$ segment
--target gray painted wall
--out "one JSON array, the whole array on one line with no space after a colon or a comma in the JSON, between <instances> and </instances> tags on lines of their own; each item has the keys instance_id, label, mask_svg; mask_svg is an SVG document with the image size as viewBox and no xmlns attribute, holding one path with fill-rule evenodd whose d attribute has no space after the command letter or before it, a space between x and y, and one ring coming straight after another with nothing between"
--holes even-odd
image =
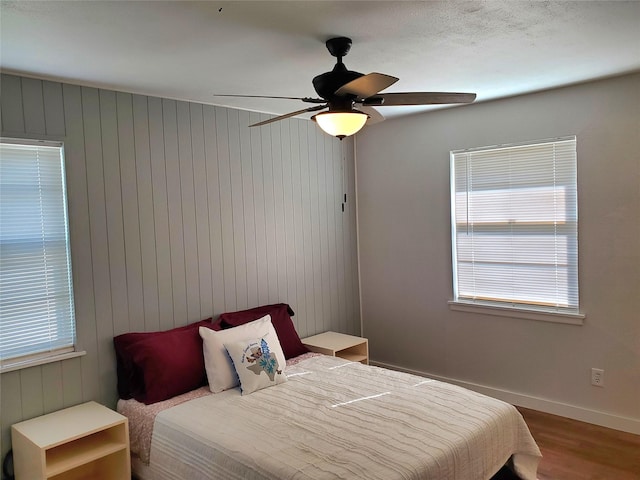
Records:
<instances>
[{"instance_id":1,"label":"gray painted wall","mask_svg":"<svg viewBox=\"0 0 640 480\"><path fill-rule=\"evenodd\" d=\"M114 408L117 397L113 336L126 332L164 330L224 312L270 303L288 302L297 314L292 318L301 337L329 330L360 334L360 321L356 242L353 141L340 141L321 132L313 122L292 119L249 130L246 125L268 118L261 114L7 75L2 75L1 132L5 136L63 140L65 148L78 347L88 353L82 357L0 375L2 455L10 448L10 424L92 399ZM343 194L348 200L342 213Z\"/></svg>"},{"instance_id":2,"label":"gray painted wall","mask_svg":"<svg viewBox=\"0 0 640 480\"><path fill-rule=\"evenodd\" d=\"M640 433L640 154L640 75L637 74L498 101L477 104L392 120L365 129L356 139L357 190L363 326L373 360L450 379L524 405ZM451 311L446 302L452 298L449 150L577 134L579 227L579 275L581 308L587 315L583 326L575 326ZM591 367L605 369L605 388L590 385Z\"/></svg>"}]
</instances>

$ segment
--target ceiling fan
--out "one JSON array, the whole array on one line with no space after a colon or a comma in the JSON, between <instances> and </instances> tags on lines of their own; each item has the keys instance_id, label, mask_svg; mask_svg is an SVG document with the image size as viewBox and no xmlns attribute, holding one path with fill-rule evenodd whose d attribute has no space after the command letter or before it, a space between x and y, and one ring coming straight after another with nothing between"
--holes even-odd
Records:
<instances>
[{"instance_id":1,"label":"ceiling fan","mask_svg":"<svg viewBox=\"0 0 640 480\"><path fill-rule=\"evenodd\" d=\"M364 74L347 69L342 60L350 50L352 39L345 37L337 37L326 40L326 46L331 55L338 59L332 71L317 75L312 82L315 90L320 98L252 95L216 95L230 97L292 99L316 105L250 125L252 127L264 125L305 113L326 110L311 117L326 132L341 139L357 132L367 123L372 124L385 119L374 107L392 106L470 103L475 100L476 94L468 93L424 92L379 93L399 80L395 77L379 73Z\"/></svg>"}]
</instances>

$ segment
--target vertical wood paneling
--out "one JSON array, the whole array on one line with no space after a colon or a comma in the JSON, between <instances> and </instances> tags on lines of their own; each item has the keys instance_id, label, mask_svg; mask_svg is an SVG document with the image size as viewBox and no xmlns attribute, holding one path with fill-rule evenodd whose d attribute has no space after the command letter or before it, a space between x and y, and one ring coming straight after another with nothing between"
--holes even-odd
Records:
<instances>
[{"instance_id":1,"label":"vertical wood paneling","mask_svg":"<svg viewBox=\"0 0 640 480\"><path fill-rule=\"evenodd\" d=\"M3 134L9 135L15 133L23 134L25 131L25 127L21 78L10 75L4 75L2 78L2 93L0 96L0 102L2 117L2 122Z\"/></svg>"},{"instance_id":2,"label":"vertical wood paneling","mask_svg":"<svg viewBox=\"0 0 640 480\"><path fill-rule=\"evenodd\" d=\"M151 172L153 197L156 261L159 306L158 313L158 329L167 329L172 327L174 318L171 269L171 258L169 238L169 220L167 200L167 188L163 126L163 109L161 99L149 98L148 102Z\"/></svg>"},{"instance_id":3,"label":"vertical wood paneling","mask_svg":"<svg viewBox=\"0 0 640 480\"><path fill-rule=\"evenodd\" d=\"M178 151L182 213L182 221L184 236L184 252L186 303L187 309L186 318L188 322L200 320L200 291L198 287L199 280L198 265L198 247L196 225L194 180L193 167L193 157L191 131L191 118L188 102L179 102L177 106L177 119Z\"/></svg>"},{"instance_id":4,"label":"vertical wood paneling","mask_svg":"<svg viewBox=\"0 0 640 480\"><path fill-rule=\"evenodd\" d=\"M87 352L83 357L2 374L1 453L9 449L11 423L92 399L115 407L116 381L112 336L125 332L163 330L220 313L275 302L288 302L295 311L294 324L302 337L330 329L356 334L359 329L355 243L352 140L340 142L325 135L312 122L290 119L260 128L248 128L249 124L269 117L261 114L23 78L2 74L2 134L59 138L64 140L78 347ZM345 213L340 210L343 182L350 191Z\"/></svg>"},{"instance_id":5,"label":"vertical wood paneling","mask_svg":"<svg viewBox=\"0 0 640 480\"><path fill-rule=\"evenodd\" d=\"M102 394L103 401L111 401L112 384L117 380L112 367L115 362L115 357L112 346L112 338L116 332L128 331L128 297L124 238L120 162L118 147L118 136L116 102L116 95L114 91L99 90L99 99L100 135L102 146L102 167L104 179L104 206L106 214L107 250L109 277L109 289L111 293L111 322L98 322L98 345Z\"/></svg>"},{"instance_id":6,"label":"vertical wood paneling","mask_svg":"<svg viewBox=\"0 0 640 480\"><path fill-rule=\"evenodd\" d=\"M205 165L208 189L207 189L209 221L209 238L211 253L212 287L213 311L224 311L224 279L222 245L221 216L219 180L216 116L216 109L211 106L205 106L203 111L204 121L205 147Z\"/></svg>"},{"instance_id":7,"label":"vertical wood paneling","mask_svg":"<svg viewBox=\"0 0 640 480\"><path fill-rule=\"evenodd\" d=\"M256 128L250 129L251 151L251 161L253 176L254 223L256 243L256 260L257 292L258 304L266 304L268 301L268 274L266 232L265 207L263 163L262 152L262 129ZM251 113L249 120L251 124L261 121L260 115L256 113Z\"/></svg>"},{"instance_id":8,"label":"vertical wood paneling","mask_svg":"<svg viewBox=\"0 0 640 480\"><path fill-rule=\"evenodd\" d=\"M281 269L285 268L286 286L286 295L282 298L286 298L292 305L299 305L296 284L296 259L294 221L293 192L292 175L292 153L291 120L280 121L281 125L282 163L283 205L283 225L282 229L284 237L282 246L284 250L286 262L284 265L280 264Z\"/></svg>"},{"instance_id":9,"label":"vertical wood paneling","mask_svg":"<svg viewBox=\"0 0 640 480\"><path fill-rule=\"evenodd\" d=\"M295 265L296 303L297 328L301 337L310 335L307 326L306 284L304 248L303 209L303 187L301 178L302 162L300 154L301 148L301 139L299 131L300 123L293 120L288 121L290 129L291 173L292 197L292 223L294 262Z\"/></svg>"},{"instance_id":10,"label":"vertical wood paneling","mask_svg":"<svg viewBox=\"0 0 640 480\"><path fill-rule=\"evenodd\" d=\"M321 280L320 291L321 295L320 300L322 311L321 317L320 330L327 330L327 326L331 324L331 306L329 272L329 259L328 226L327 197L330 193L326 176L326 167L327 159L325 149L325 137L319 137L317 143L316 152L317 150L317 178L318 200L319 224L320 250L320 276Z\"/></svg>"},{"instance_id":11,"label":"vertical wood paneling","mask_svg":"<svg viewBox=\"0 0 640 480\"><path fill-rule=\"evenodd\" d=\"M183 214L181 204L182 200L179 157L178 152L177 121L177 106L176 101L164 99L162 102L163 112L164 147L165 159L167 198L169 226L169 237L172 287L171 292L173 299L173 317L172 326L187 324L186 272L185 262Z\"/></svg>"},{"instance_id":12,"label":"vertical wood paneling","mask_svg":"<svg viewBox=\"0 0 640 480\"><path fill-rule=\"evenodd\" d=\"M345 256L347 291L347 316L349 319L360 318L359 297L359 287L357 255L357 233L355 228L344 228L345 236ZM355 190L355 183L349 180L346 184L347 203L345 207L345 220L348 225L355 224L356 213ZM351 179L355 178L355 163L352 161L346 161L347 158L353 159L353 142L343 144L343 160L346 170L346 178ZM349 332L356 335L360 330L360 324L352 321L351 320L347 326Z\"/></svg>"},{"instance_id":13,"label":"vertical wood paneling","mask_svg":"<svg viewBox=\"0 0 640 480\"><path fill-rule=\"evenodd\" d=\"M26 369L20 372L20 392L22 400L22 415L28 418L30 418L44 414L44 404L42 378L42 367L39 366Z\"/></svg>"},{"instance_id":14,"label":"vertical wood paneling","mask_svg":"<svg viewBox=\"0 0 640 480\"><path fill-rule=\"evenodd\" d=\"M221 220L220 224L222 240L222 265L224 296L224 310L231 311L236 310L235 247L233 233L231 178L229 140L228 110L216 107L216 126L218 157L218 177L220 212Z\"/></svg>"},{"instance_id":15,"label":"vertical wood paneling","mask_svg":"<svg viewBox=\"0 0 640 480\"><path fill-rule=\"evenodd\" d=\"M64 387L63 394L63 403L65 408L71 406L78 404L84 401L96 400L107 405L114 405L115 400L112 398L105 399L98 391L92 391L88 389L82 371L84 368L82 357L62 362L62 379ZM100 380L99 376L98 367L92 373L96 380ZM109 397L115 397L116 391L109 392Z\"/></svg>"},{"instance_id":16,"label":"vertical wood paneling","mask_svg":"<svg viewBox=\"0 0 640 480\"><path fill-rule=\"evenodd\" d=\"M317 146L318 138L311 134L315 125L307 123L305 126L307 130L307 135L309 139L308 145L309 167L309 206L310 210L309 217L310 222L312 266L312 283L311 294L313 299L314 317L313 329L316 331L323 331L323 314L321 300L322 293L321 290L322 285L321 272L321 236L320 225L318 179L318 169Z\"/></svg>"},{"instance_id":17,"label":"vertical wood paneling","mask_svg":"<svg viewBox=\"0 0 640 480\"><path fill-rule=\"evenodd\" d=\"M0 420L1 432L0 436L2 459L11 446L11 439L10 426L24 419L22 411L21 382L21 371L13 371L1 375L0 384L0 403L1 407L0 412L1 417Z\"/></svg>"},{"instance_id":18,"label":"vertical wood paneling","mask_svg":"<svg viewBox=\"0 0 640 480\"><path fill-rule=\"evenodd\" d=\"M339 319L337 322L341 331L347 331L348 316L347 315L347 293L345 290L345 284L346 280L344 262L344 236L343 232L345 227L344 202L344 163L342 157L342 144L333 144L334 182L338 198L336 208L339 206L340 210L337 210L336 217L336 247L335 252L336 260L336 288L338 296Z\"/></svg>"},{"instance_id":19,"label":"vertical wood paneling","mask_svg":"<svg viewBox=\"0 0 640 480\"><path fill-rule=\"evenodd\" d=\"M44 109L44 103L42 81L37 79L29 78L23 78L22 83L23 107L24 111L25 133L37 135L45 135L46 131Z\"/></svg>"},{"instance_id":20,"label":"vertical wood paneling","mask_svg":"<svg viewBox=\"0 0 640 480\"><path fill-rule=\"evenodd\" d=\"M114 322L114 334L118 334L144 329L144 301L142 279L142 268L140 230L135 151L135 141L133 123L133 109L132 98L131 94L118 93L116 97L118 150L120 165L122 209L124 237L124 252L126 276L128 316L120 322Z\"/></svg>"},{"instance_id":21,"label":"vertical wood paneling","mask_svg":"<svg viewBox=\"0 0 640 480\"><path fill-rule=\"evenodd\" d=\"M88 184L82 99L81 87L64 84L63 91L65 130L67 134L65 141L65 165L67 185L70 237L76 324L77 347L88 352L82 359L81 379L82 390L81 395L88 399L95 398L99 395L100 387L98 375L98 354L96 332L96 317L92 252L88 192ZM63 392L63 402L65 397L65 392ZM70 387L64 386L65 391Z\"/></svg>"},{"instance_id":22,"label":"vertical wood paneling","mask_svg":"<svg viewBox=\"0 0 640 480\"><path fill-rule=\"evenodd\" d=\"M98 336L99 346L103 346L106 355L101 355L101 363L111 363L115 362L115 357L109 362L109 357L106 352L112 353L111 343L107 340L116 333L121 333L129 330L128 294L124 239L122 197L117 119L116 102L115 92L100 90L100 117L106 215L108 255L112 309L112 318L111 325L98 324L100 333Z\"/></svg>"},{"instance_id":23,"label":"vertical wood paneling","mask_svg":"<svg viewBox=\"0 0 640 480\"><path fill-rule=\"evenodd\" d=\"M284 198L285 186L283 180L283 151L288 150L288 144L286 147L282 139L282 126L281 122L276 122L271 125L271 136L273 171L274 211L275 248L274 257L274 269L276 273L277 286L277 290L274 295L274 301L278 301L281 299L289 299L288 293L286 251L286 233L284 223Z\"/></svg>"},{"instance_id":24,"label":"vertical wood paneling","mask_svg":"<svg viewBox=\"0 0 640 480\"><path fill-rule=\"evenodd\" d=\"M207 318L213 314L213 293L212 272L211 251L209 233L209 209L205 143L203 106L198 104L190 104L190 111L191 139L192 144L195 212L197 247L197 259L200 311L200 318Z\"/></svg>"},{"instance_id":25,"label":"vertical wood paneling","mask_svg":"<svg viewBox=\"0 0 640 480\"><path fill-rule=\"evenodd\" d=\"M228 110L229 152L229 169L231 189L232 225L233 225L234 261L236 300L235 309L246 309L248 304L245 227L244 217L245 213L243 194L241 149L238 110Z\"/></svg>"},{"instance_id":26,"label":"vertical wood paneling","mask_svg":"<svg viewBox=\"0 0 640 480\"><path fill-rule=\"evenodd\" d=\"M326 194L325 198L327 215L327 266L326 287L328 291L328 299L329 309L328 313L325 317L325 321L328 325L339 324L338 291L338 283L334 280L337 278L336 257L336 243L335 239L336 225L336 215L340 210L340 206L339 195L336 193L334 179L334 166L335 162L333 153L333 147L334 143L329 136L324 137L325 151L323 158L325 171L325 184Z\"/></svg>"},{"instance_id":27,"label":"vertical wood paneling","mask_svg":"<svg viewBox=\"0 0 640 480\"><path fill-rule=\"evenodd\" d=\"M64 402L63 391L64 387L62 373L62 366L60 362L56 363L51 363L42 366L42 392L44 393L43 398L43 413L48 413L64 408Z\"/></svg>"},{"instance_id":28,"label":"vertical wood paneling","mask_svg":"<svg viewBox=\"0 0 640 480\"><path fill-rule=\"evenodd\" d=\"M103 376L111 377L113 371L107 339L113 335L112 296L106 206L104 168L101 133L100 102L98 90L91 88L82 88L82 101L85 142L85 157L87 173L90 237L92 260L95 307L95 329L97 342L98 370L100 396L101 400L111 386L101 380Z\"/></svg>"},{"instance_id":29,"label":"vertical wood paneling","mask_svg":"<svg viewBox=\"0 0 640 480\"><path fill-rule=\"evenodd\" d=\"M302 200L301 204L302 208L302 249L304 261L306 308L306 331L311 332L316 331L316 319L314 285L314 267L313 230L311 192L311 184L314 180L311 171L309 157L309 142L308 127L305 122L298 124L300 141L299 147L300 177Z\"/></svg>"},{"instance_id":30,"label":"vertical wood paneling","mask_svg":"<svg viewBox=\"0 0 640 480\"><path fill-rule=\"evenodd\" d=\"M64 115L65 113L63 100L62 87L60 83L48 81L43 81L42 87L43 89L45 122L46 134L50 136L61 137L65 135L65 122Z\"/></svg>"},{"instance_id":31,"label":"vertical wood paneling","mask_svg":"<svg viewBox=\"0 0 640 480\"><path fill-rule=\"evenodd\" d=\"M264 135L261 135L262 179L262 184L264 199L264 216L265 222L264 236L266 251L266 298L265 303L273 303L277 301L277 278L276 271L277 267L275 245L275 214L274 197L273 172L272 145L270 131L273 125L268 125L263 130ZM263 121L267 119L267 115L261 115L260 119Z\"/></svg>"},{"instance_id":32,"label":"vertical wood paneling","mask_svg":"<svg viewBox=\"0 0 640 480\"><path fill-rule=\"evenodd\" d=\"M239 115L238 119L240 135L240 146L242 177L242 183L244 214L244 241L246 272L246 283L247 305L259 305L258 291L257 248L258 236L256 230L255 214L254 191L254 175L252 161L252 156L251 133L248 126L251 123L249 113L245 111L239 111Z\"/></svg>"},{"instance_id":33,"label":"vertical wood paneling","mask_svg":"<svg viewBox=\"0 0 640 480\"><path fill-rule=\"evenodd\" d=\"M141 324L136 318L131 320L132 330L147 330L151 331L159 329L159 305L157 264L154 205L151 161L148 102L145 96L133 95L133 112L135 155L136 183L138 196L138 216L140 235L140 248L142 273L143 307L144 318Z\"/></svg>"}]
</instances>

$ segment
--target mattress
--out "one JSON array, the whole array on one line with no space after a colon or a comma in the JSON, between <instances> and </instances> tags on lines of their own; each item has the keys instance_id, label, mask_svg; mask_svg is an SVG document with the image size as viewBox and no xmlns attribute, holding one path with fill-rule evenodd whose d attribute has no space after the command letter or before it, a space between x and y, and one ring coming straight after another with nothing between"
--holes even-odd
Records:
<instances>
[{"instance_id":1,"label":"mattress","mask_svg":"<svg viewBox=\"0 0 640 480\"><path fill-rule=\"evenodd\" d=\"M288 382L243 396L238 388L189 400L155 414L148 467L134 461L135 474L143 480L153 480L182 478L192 480L235 479L382 479L386 480L403 479L474 480L490 479L508 460L522 480L535 480L540 453L520 413L511 405L457 386L409 374L351 362L328 356L311 356L286 369Z\"/></svg>"}]
</instances>

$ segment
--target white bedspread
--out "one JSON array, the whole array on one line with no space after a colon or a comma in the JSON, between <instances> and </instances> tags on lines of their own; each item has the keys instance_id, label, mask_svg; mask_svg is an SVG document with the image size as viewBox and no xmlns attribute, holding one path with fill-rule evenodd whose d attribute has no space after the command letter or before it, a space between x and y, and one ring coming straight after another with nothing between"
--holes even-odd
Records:
<instances>
[{"instance_id":1,"label":"white bedspread","mask_svg":"<svg viewBox=\"0 0 640 480\"><path fill-rule=\"evenodd\" d=\"M244 396L236 389L192 400L159 413L156 418L151 445L151 463L142 476L152 480L249 479L381 479L479 480L491 478L512 455L516 472L525 480L535 480L540 452L519 412L511 405L456 386L404 373L344 361L333 357L320 356L310 358L287 370L288 382Z\"/></svg>"}]
</instances>

